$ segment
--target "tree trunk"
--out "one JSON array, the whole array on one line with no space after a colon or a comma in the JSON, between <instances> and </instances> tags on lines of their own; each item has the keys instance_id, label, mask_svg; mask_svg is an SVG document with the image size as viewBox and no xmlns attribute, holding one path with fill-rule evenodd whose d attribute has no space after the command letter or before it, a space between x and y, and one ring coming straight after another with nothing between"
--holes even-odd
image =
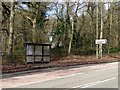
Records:
<instances>
[{"instance_id":1,"label":"tree trunk","mask_svg":"<svg viewBox=\"0 0 120 90\"><path fill-rule=\"evenodd\" d=\"M111 1L111 6L109 18L109 29L108 36L109 34L108 41L108 55L110 52L110 42L111 36L110 38L112 27L112 3ZM109 7L110 9L110 5L108 5Z\"/></svg>"},{"instance_id":2,"label":"tree trunk","mask_svg":"<svg viewBox=\"0 0 120 90\"><path fill-rule=\"evenodd\" d=\"M64 48L66 48L68 39L68 33L70 29L69 24L70 26L70 22L69 19L70 21L69 12L69 2L66 2L66 6L67 4L66 9L67 9L66 14L65 26L64 35Z\"/></svg>"},{"instance_id":3,"label":"tree trunk","mask_svg":"<svg viewBox=\"0 0 120 90\"><path fill-rule=\"evenodd\" d=\"M2 45L2 13L0 13L0 19L1 17L0 22L0 51L1 53ZM0 12L2 12L2 2L0 2ZM0 57L1 57L1 56L0 55Z\"/></svg>"},{"instance_id":4,"label":"tree trunk","mask_svg":"<svg viewBox=\"0 0 120 90\"><path fill-rule=\"evenodd\" d=\"M68 54L72 53L71 52L71 49L73 37L74 29L74 15L72 18L72 30L70 40L69 45Z\"/></svg>"},{"instance_id":5,"label":"tree trunk","mask_svg":"<svg viewBox=\"0 0 120 90\"><path fill-rule=\"evenodd\" d=\"M98 39L98 3L97 1L96 12L96 39ZM98 50L99 46L100 45L96 44L96 58L98 58L99 50L98 52L99 48Z\"/></svg>"},{"instance_id":6,"label":"tree trunk","mask_svg":"<svg viewBox=\"0 0 120 90\"><path fill-rule=\"evenodd\" d=\"M100 39L104 38L103 37L103 0L101 0L101 12L100 10L101 16L101 24L100 35ZM101 60L102 58L102 42L99 47L99 52Z\"/></svg>"},{"instance_id":7,"label":"tree trunk","mask_svg":"<svg viewBox=\"0 0 120 90\"><path fill-rule=\"evenodd\" d=\"M93 21L91 18L90 23L90 30L91 42L90 41L91 45L91 49L93 46L93 23L92 25Z\"/></svg>"},{"instance_id":8,"label":"tree trunk","mask_svg":"<svg viewBox=\"0 0 120 90\"><path fill-rule=\"evenodd\" d=\"M32 34L33 36L32 37L33 43L36 43L36 17L33 21L33 25Z\"/></svg>"},{"instance_id":9,"label":"tree trunk","mask_svg":"<svg viewBox=\"0 0 120 90\"><path fill-rule=\"evenodd\" d=\"M26 17L25 19L23 15L23 20L24 18L22 25L23 23L22 27L23 25L23 37L25 44L27 41L27 35L26 28L27 30L26 25L26 21L25 23Z\"/></svg>"},{"instance_id":10,"label":"tree trunk","mask_svg":"<svg viewBox=\"0 0 120 90\"><path fill-rule=\"evenodd\" d=\"M120 27L119 29L120 21L120 4L118 7L118 49L120 52Z\"/></svg>"},{"instance_id":11,"label":"tree trunk","mask_svg":"<svg viewBox=\"0 0 120 90\"><path fill-rule=\"evenodd\" d=\"M93 35L94 37L93 32L93 15L92 11L93 13L92 8L90 5L89 9L90 13L90 20L91 18L90 23L90 34L91 42L90 40L91 48L93 47ZM91 17L91 15L92 15L92 16Z\"/></svg>"},{"instance_id":12,"label":"tree trunk","mask_svg":"<svg viewBox=\"0 0 120 90\"><path fill-rule=\"evenodd\" d=\"M61 46L60 45L61 35L58 35L58 38L57 47Z\"/></svg>"},{"instance_id":13,"label":"tree trunk","mask_svg":"<svg viewBox=\"0 0 120 90\"><path fill-rule=\"evenodd\" d=\"M8 47L8 51L9 49L8 53L10 56L9 60L10 58L9 62L12 63L13 63L12 57L13 55L13 42L14 36L13 38L14 34L14 27L13 29L14 25L14 0L11 0L10 9L10 17L9 30L9 36Z\"/></svg>"}]
</instances>

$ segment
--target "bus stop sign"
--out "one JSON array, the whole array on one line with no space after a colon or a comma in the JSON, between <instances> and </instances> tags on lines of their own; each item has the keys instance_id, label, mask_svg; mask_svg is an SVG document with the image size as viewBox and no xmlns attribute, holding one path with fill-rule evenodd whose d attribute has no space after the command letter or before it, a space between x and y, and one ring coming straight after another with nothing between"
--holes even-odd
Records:
<instances>
[{"instance_id":1,"label":"bus stop sign","mask_svg":"<svg viewBox=\"0 0 120 90\"><path fill-rule=\"evenodd\" d=\"M97 44L106 44L107 42L107 40L105 39L98 39L94 42Z\"/></svg>"}]
</instances>

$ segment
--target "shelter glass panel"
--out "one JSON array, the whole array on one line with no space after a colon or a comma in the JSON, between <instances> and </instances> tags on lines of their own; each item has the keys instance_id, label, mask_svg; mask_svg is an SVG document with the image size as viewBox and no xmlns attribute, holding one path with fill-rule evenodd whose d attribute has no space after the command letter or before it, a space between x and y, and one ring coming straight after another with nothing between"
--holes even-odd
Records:
<instances>
[{"instance_id":1,"label":"shelter glass panel","mask_svg":"<svg viewBox=\"0 0 120 90\"><path fill-rule=\"evenodd\" d=\"M35 55L42 55L42 46L35 46Z\"/></svg>"},{"instance_id":2,"label":"shelter glass panel","mask_svg":"<svg viewBox=\"0 0 120 90\"><path fill-rule=\"evenodd\" d=\"M27 45L27 55L33 55L34 53L34 46L32 45Z\"/></svg>"},{"instance_id":3,"label":"shelter glass panel","mask_svg":"<svg viewBox=\"0 0 120 90\"><path fill-rule=\"evenodd\" d=\"M34 60L33 56L27 56L27 62L34 62Z\"/></svg>"},{"instance_id":4,"label":"shelter glass panel","mask_svg":"<svg viewBox=\"0 0 120 90\"><path fill-rule=\"evenodd\" d=\"M35 56L35 62L41 62L42 61L42 57L38 56Z\"/></svg>"},{"instance_id":5,"label":"shelter glass panel","mask_svg":"<svg viewBox=\"0 0 120 90\"><path fill-rule=\"evenodd\" d=\"M44 62L50 62L50 57L46 56L48 57L44 57L44 60L43 58Z\"/></svg>"},{"instance_id":6,"label":"shelter glass panel","mask_svg":"<svg viewBox=\"0 0 120 90\"><path fill-rule=\"evenodd\" d=\"M50 55L50 46L44 46L44 55Z\"/></svg>"}]
</instances>

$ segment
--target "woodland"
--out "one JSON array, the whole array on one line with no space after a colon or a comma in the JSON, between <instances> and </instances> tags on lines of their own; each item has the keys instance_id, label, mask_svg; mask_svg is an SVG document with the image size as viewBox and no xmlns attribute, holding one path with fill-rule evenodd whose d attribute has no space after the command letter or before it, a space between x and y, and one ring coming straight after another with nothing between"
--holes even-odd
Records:
<instances>
[{"instance_id":1,"label":"woodland","mask_svg":"<svg viewBox=\"0 0 120 90\"><path fill-rule=\"evenodd\" d=\"M96 58L101 58L101 55L109 55L115 53L119 53L120 51L120 26L119 28L120 22L120 2L116 2L113 0L110 1L112 2L105 2L102 0L100 0L100 2L95 1L93 2L83 2L79 0L75 2L28 2L22 2L11 0L11 2L0 2L0 9L2 13L0 14L1 22L1 26L0 24L1 29L0 38L1 43L0 48L3 54L2 58L2 62L6 64L11 63L24 63L25 55L25 48L24 44L27 43L47 43L51 44L51 56L54 60L55 57L59 58L64 57L71 55L88 56L96 55ZM106 39L108 43L104 44L95 44L95 40L97 40L98 39Z\"/></svg>"}]
</instances>

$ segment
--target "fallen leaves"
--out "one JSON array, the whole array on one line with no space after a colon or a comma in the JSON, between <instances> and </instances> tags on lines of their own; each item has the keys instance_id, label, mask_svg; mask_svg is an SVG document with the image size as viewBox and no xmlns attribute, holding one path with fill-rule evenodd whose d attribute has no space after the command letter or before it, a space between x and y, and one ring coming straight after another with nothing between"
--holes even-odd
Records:
<instances>
[{"instance_id":1,"label":"fallen leaves","mask_svg":"<svg viewBox=\"0 0 120 90\"><path fill-rule=\"evenodd\" d=\"M44 64L39 64L41 63L37 64L27 64L21 65L23 64L15 65L3 65L2 68L2 73L10 73L23 71L32 70L38 69L49 68L58 67L62 67L74 65L78 65L89 64L97 64L102 63L115 62L120 61L120 55L118 54L113 55L115 54L111 55L104 55L102 59L96 59L96 57L94 56L85 56L75 55L71 55L64 57L59 58L55 59L57 58L52 59L50 63Z\"/></svg>"}]
</instances>

